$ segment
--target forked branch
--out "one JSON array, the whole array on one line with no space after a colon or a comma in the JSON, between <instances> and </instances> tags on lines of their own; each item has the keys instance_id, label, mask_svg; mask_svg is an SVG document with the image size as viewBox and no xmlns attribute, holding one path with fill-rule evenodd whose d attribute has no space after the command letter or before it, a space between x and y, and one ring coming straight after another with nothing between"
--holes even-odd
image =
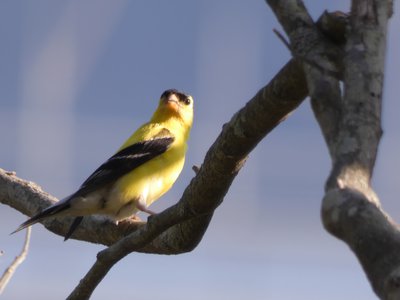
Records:
<instances>
[{"instance_id":1,"label":"forked branch","mask_svg":"<svg viewBox=\"0 0 400 300\"><path fill-rule=\"evenodd\" d=\"M297 42L301 36L309 35L315 38L315 42L306 53L298 54L314 59L314 64L305 63L305 72L314 112L326 141L332 160L333 168L326 184L326 191L322 207L322 218L324 225L328 231L348 244L360 261L376 294L382 299L400 299L400 233L398 227L380 207L380 203L370 184L381 134L381 110L387 26L392 10L391 1L369 0L353 0L345 41L336 41L334 46L322 36L320 30L316 27L301 1L292 0L284 1L269 1L268 2L284 28L292 44ZM340 66L342 77L338 78L323 69L330 70L336 66ZM344 92L340 89L338 79L343 80ZM317 69L314 65L323 66Z\"/></svg>"}]
</instances>

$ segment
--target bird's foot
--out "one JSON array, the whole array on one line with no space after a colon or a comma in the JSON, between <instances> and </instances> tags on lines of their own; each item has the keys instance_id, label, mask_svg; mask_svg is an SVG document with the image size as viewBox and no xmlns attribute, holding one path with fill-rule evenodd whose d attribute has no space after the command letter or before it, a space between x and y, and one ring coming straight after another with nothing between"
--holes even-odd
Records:
<instances>
[{"instance_id":1,"label":"bird's foot","mask_svg":"<svg viewBox=\"0 0 400 300\"><path fill-rule=\"evenodd\" d=\"M141 218L139 216L135 215L134 215L129 218L129 219L134 222L142 222Z\"/></svg>"}]
</instances>

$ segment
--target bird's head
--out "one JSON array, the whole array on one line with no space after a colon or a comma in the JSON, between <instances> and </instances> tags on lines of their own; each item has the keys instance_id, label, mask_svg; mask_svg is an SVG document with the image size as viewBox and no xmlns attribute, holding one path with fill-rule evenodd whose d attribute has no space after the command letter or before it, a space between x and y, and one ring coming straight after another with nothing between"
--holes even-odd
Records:
<instances>
[{"instance_id":1,"label":"bird's head","mask_svg":"<svg viewBox=\"0 0 400 300\"><path fill-rule=\"evenodd\" d=\"M186 94L178 91L174 89L170 89L163 92L160 98L159 105L153 117L159 120L169 118L178 118L185 126L191 127L193 120L193 100L192 96Z\"/></svg>"}]
</instances>

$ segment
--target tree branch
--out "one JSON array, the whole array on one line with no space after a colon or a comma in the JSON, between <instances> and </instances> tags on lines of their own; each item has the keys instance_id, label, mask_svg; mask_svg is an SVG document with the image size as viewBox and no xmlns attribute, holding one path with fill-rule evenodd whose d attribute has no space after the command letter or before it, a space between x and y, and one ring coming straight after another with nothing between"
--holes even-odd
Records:
<instances>
[{"instance_id":1,"label":"tree branch","mask_svg":"<svg viewBox=\"0 0 400 300\"><path fill-rule=\"evenodd\" d=\"M276 76L269 84L258 92L254 98L225 125L223 131L209 152L198 174L189 187L191 197L193 202L198 201L202 207L196 208L202 216L175 226L164 233L150 244L137 250L141 252L165 254L174 254L193 249L201 238L207 227L210 218L208 205L214 208L220 202L228 187L247 155L263 137L290 114L301 102L306 97L307 93L304 75L300 64L292 59ZM31 182L25 181L6 171L0 169L0 202L8 205L29 216L38 212L58 200L46 193L37 185ZM95 217L86 218L72 238L108 245L113 244L128 234L143 227L144 223L121 222L117 227L111 222ZM72 218L56 218L42 222L50 231L63 236L68 230ZM196 186L196 190L192 190L191 186Z\"/></svg>"},{"instance_id":2,"label":"tree branch","mask_svg":"<svg viewBox=\"0 0 400 300\"><path fill-rule=\"evenodd\" d=\"M172 248L176 253L193 249L201 239L211 219L212 213L222 201L233 180L245 161L248 154L258 143L262 138L283 120L296 108L307 95L307 91L302 68L298 62L291 60L267 86L260 90L252 100L247 103L245 107L235 114L229 123L224 125L222 132L210 149L197 175L191 182L178 203L161 213L151 218L147 224L136 225L135 231L124 238L119 240L109 248L99 253L96 263L70 296L70 299L81 299L88 298L96 286L118 260L133 251L138 251L170 254ZM43 192L35 184L23 181L5 172L0 172L0 202L10 205L30 215L42 209L55 200L51 196ZM90 218L78 232L78 236L86 229L91 229L89 241L104 241L103 236L107 234L105 227L115 232L107 236L107 244L118 229L109 224L103 224L99 227L101 221L95 218ZM55 219L44 222L45 226L59 234L64 234L68 228L66 224ZM126 227L131 228L131 224L127 223ZM177 245L185 245L180 249ZM122 235L126 234L125 228Z\"/></svg>"},{"instance_id":3,"label":"tree branch","mask_svg":"<svg viewBox=\"0 0 400 300\"><path fill-rule=\"evenodd\" d=\"M305 71L314 112L326 140L333 163L332 171L326 184L326 193L323 200L322 217L325 228L331 233L348 244L358 258L366 273L376 294L382 299L400 299L400 233L397 226L380 207L380 202L370 185L371 178L381 135L381 109L387 24L391 11L391 1L367 0L369 1L354 0L352 6L352 10L345 41L336 41L336 48L346 45L343 49L339 48L339 56L328 55L332 52L331 43L320 37L301 1L268 1L293 43L304 32L314 31L310 35L316 38L315 45L322 51L318 54L312 49L306 54L314 57L316 66L337 66L336 60L343 61L344 94L342 98L338 80L313 65L306 66ZM293 25L295 20L302 20L296 30ZM283 7L287 8L285 12L286 17L281 16Z\"/></svg>"},{"instance_id":4,"label":"tree branch","mask_svg":"<svg viewBox=\"0 0 400 300\"><path fill-rule=\"evenodd\" d=\"M148 223L123 222L118 226L99 218L85 218L84 222L73 238L112 246L99 253L95 264L73 292L68 299L81 299L88 298L98 284L116 262L133 251L163 254L176 254L192 250L200 241L212 217L213 211L222 201L233 180L244 163L249 152L276 126L287 117L289 113L297 107L310 91L314 110L320 124L332 156L335 157L337 148L334 142L340 126L336 119L343 116L337 77L343 77L342 57L343 53L342 45L344 39L339 37L344 33L328 35L332 28L339 28L332 31L343 31L343 26L337 26L336 18L330 19L327 13L317 27L313 22L301 2L297 1L268 1L282 23L291 41L290 48L294 56L305 62L306 68L307 83L300 63L292 59L268 85L259 91L223 128L222 132L208 152L203 164L177 204L149 219ZM28 215L32 215L53 203L56 199L44 192L35 184L21 180L13 174L0 170L0 202L7 204ZM51 219L43 222L46 227L57 234L64 235L69 228L70 218ZM335 41L337 37L341 42Z\"/></svg>"},{"instance_id":5,"label":"tree branch","mask_svg":"<svg viewBox=\"0 0 400 300\"><path fill-rule=\"evenodd\" d=\"M343 113L339 124L340 132L335 136L333 161L334 165L327 186L326 196L323 201L322 214L325 227L333 234L347 243L356 254L366 273L376 294L382 299L400 299L399 281L400 259L400 233L397 226L381 209L379 200L370 184L380 139L382 133L381 124L381 109L383 85L387 25L391 8L391 1L377 1L353 1L352 6L350 24L347 34L346 52L344 58L345 71L344 76L344 98L342 103Z\"/></svg>"},{"instance_id":6,"label":"tree branch","mask_svg":"<svg viewBox=\"0 0 400 300\"><path fill-rule=\"evenodd\" d=\"M283 120L298 106L308 93L304 74L300 63L292 59L275 77L268 85L259 91L253 99L248 102L244 108L234 115L230 122L224 125L222 132L208 152L203 164L177 204L163 212L151 218L147 224L124 222L116 226L109 222L95 218L87 218L73 237L74 238L112 246L98 254L98 259L89 272L69 297L69 299L83 299L89 297L97 285L115 263L126 255L133 251L163 254L176 254L192 250L200 241L212 217L213 210L222 202L224 196L237 173L243 165L248 154L260 141L269 132ZM55 199L41 190L37 185L21 180L14 175L0 170L0 202L7 204L28 215L34 214L53 203ZM63 236L68 229L70 219L61 218L43 222L48 229Z\"/></svg>"},{"instance_id":7,"label":"tree branch","mask_svg":"<svg viewBox=\"0 0 400 300\"><path fill-rule=\"evenodd\" d=\"M294 109L300 104L307 94L304 81L296 82L302 76L295 79L297 90L292 90L293 86L285 86L289 89L281 89L283 83L276 80L288 69L284 68L267 86L260 90L254 98L243 108L233 116L229 123L225 124L221 133L207 153L203 164L196 176L185 190L181 199L177 204L156 215L151 217L146 225L98 254L96 262L69 297L68 299L87 299L114 264L128 254L141 248L169 228L183 222L204 216L209 216L221 203L233 180L243 165L249 152L259 143L261 139L277 125ZM282 99L276 98L277 92L281 95L291 95ZM289 63L286 67L298 67L297 62ZM294 81L286 79L292 85Z\"/></svg>"},{"instance_id":8,"label":"tree branch","mask_svg":"<svg viewBox=\"0 0 400 300\"><path fill-rule=\"evenodd\" d=\"M28 253L29 246L31 233L31 229L30 227L26 229L26 234L24 244L20 254L17 256L15 258L11 264L5 271L0 279L0 296L9 282L19 265L22 264L26 257Z\"/></svg>"}]
</instances>

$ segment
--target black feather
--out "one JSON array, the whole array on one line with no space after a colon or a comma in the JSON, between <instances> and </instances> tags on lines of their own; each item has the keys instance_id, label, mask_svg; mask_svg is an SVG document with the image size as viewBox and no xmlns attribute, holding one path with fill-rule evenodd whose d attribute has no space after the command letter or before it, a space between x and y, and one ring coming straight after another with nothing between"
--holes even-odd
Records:
<instances>
[{"instance_id":1,"label":"black feather","mask_svg":"<svg viewBox=\"0 0 400 300\"><path fill-rule=\"evenodd\" d=\"M173 94L177 96L180 102L186 102L189 96L189 95L186 94L175 89L170 89L163 92L160 98L162 99L166 99Z\"/></svg>"},{"instance_id":2,"label":"black feather","mask_svg":"<svg viewBox=\"0 0 400 300\"><path fill-rule=\"evenodd\" d=\"M168 150L175 139L171 135L166 137L158 138L151 140L136 143L118 152L110 158L91 174L84 182L74 196L83 196L98 189L98 188L114 182L119 178L152 159Z\"/></svg>"},{"instance_id":3,"label":"black feather","mask_svg":"<svg viewBox=\"0 0 400 300\"><path fill-rule=\"evenodd\" d=\"M70 227L64 238L64 241L67 241L71 236L78 226L79 226L83 219L83 216L78 216L80 217L76 217Z\"/></svg>"},{"instance_id":4,"label":"black feather","mask_svg":"<svg viewBox=\"0 0 400 300\"><path fill-rule=\"evenodd\" d=\"M53 216L69 208L70 206L69 200L70 196L68 199L63 200L45 209L39 213L35 215L23 223L14 231L11 234L15 233L28 227L48 217Z\"/></svg>"},{"instance_id":5,"label":"black feather","mask_svg":"<svg viewBox=\"0 0 400 300\"><path fill-rule=\"evenodd\" d=\"M70 199L78 197L84 197L99 188L112 183L122 176L150 160L164 153L170 147L174 140L169 131L164 128L160 132L155 139L136 143L118 152L111 157L90 175L76 192L67 198L53 205L39 213L20 225L13 233L17 232L42 220L48 217L54 216L70 207ZM65 236L65 241L69 238L80 224L83 218L82 216L78 216L72 224L69 230Z\"/></svg>"},{"instance_id":6,"label":"black feather","mask_svg":"<svg viewBox=\"0 0 400 300\"><path fill-rule=\"evenodd\" d=\"M156 139L136 143L118 152L104 163L87 178L76 193L71 197L84 196L106 185L114 182L119 178L148 161L168 150L174 140L167 128L160 131L159 136L164 136ZM70 237L80 224L83 218L84 217L76 217L65 237L65 241Z\"/></svg>"}]
</instances>

